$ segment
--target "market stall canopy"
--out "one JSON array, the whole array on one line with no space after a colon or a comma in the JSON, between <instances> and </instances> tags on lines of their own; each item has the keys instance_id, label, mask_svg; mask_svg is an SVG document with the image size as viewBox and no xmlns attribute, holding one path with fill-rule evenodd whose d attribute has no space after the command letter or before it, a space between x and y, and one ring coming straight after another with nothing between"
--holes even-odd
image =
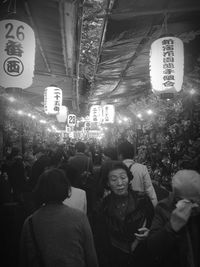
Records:
<instances>
[{"instance_id":1,"label":"market stall canopy","mask_svg":"<svg viewBox=\"0 0 200 267\"><path fill-rule=\"evenodd\" d=\"M200 73L200 4L199 0L178 0L174 1L164 0L91 0L80 1L66 0L38 0L16 1L6 0L1 3L0 14L2 19L10 17L13 10L17 10L13 16L17 16L31 25L36 35L36 48L35 73L33 84L22 93L37 109L42 110L44 89L51 84L55 84L63 89L64 105L79 115L88 114L90 104L114 104L118 111L134 112L131 108L133 102L152 93L149 74L149 55L151 43L163 34L172 34L184 41L184 78L183 89L192 88L199 90ZM12 5L16 2L16 8Z\"/></svg>"}]
</instances>

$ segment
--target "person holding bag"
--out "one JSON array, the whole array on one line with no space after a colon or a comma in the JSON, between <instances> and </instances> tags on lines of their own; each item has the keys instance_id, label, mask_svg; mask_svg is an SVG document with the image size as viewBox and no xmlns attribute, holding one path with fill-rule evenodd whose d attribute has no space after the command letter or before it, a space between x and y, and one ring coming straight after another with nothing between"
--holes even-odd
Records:
<instances>
[{"instance_id":1,"label":"person holding bag","mask_svg":"<svg viewBox=\"0 0 200 267\"><path fill-rule=\"evenodd\" d=\"M132 174L128 168L124 163L116 161L110 161L109 165L106 172L103 180L102 180L104 188L109 189L111 193L101 199L94 212L92 223L91 221L99 263L101 267L126 267L131 266L138 267L147 266L144 262L145 247L143 245L148 233L154 213L154 208L148 196L141 192L135 192L131 189L130 184L132 178Z\"/></svg>"}]
</instances>

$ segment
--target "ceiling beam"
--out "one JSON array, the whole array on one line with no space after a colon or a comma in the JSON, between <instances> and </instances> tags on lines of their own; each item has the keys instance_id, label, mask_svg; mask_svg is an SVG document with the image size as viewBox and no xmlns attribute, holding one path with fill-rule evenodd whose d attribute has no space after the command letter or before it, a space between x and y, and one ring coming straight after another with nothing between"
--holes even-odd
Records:
<instances>
[{"instance_id":1,"label":"ceiling beam","mask_svg":"<svg viewBox=\"0 0 200 267\"><path fill-rule=\"evenodd\" d=\"M41 54L46 66L48 72L51 73L52 73L51 69L45 54L39 38L39 35L35 24L33 20L32 15L30 11L29 5L27 1L24 2L24 3L27 14L35 34L36 40L36 42L39 48Z\"/></svg>"},{"instance_id":2,"label":"ceiling beam","mask_svg":"<svg viewBox=\"0 0 200 267\"><path fill-rule=\"evenodd\" d=\"M115 9L112 11L108 12L108 14L101 14L103 13L97 14L95 16L97 18L102 18L108 15L111 19L115 20L128 19L136 17L147 16L157 15L175 13L187 13L200 11L200 5L196 5L198 6L188 6L182 7L170 8L146 10L136 10L135 8L123 9ZM86 19L90 20L94 19L94 16L91 15Z\"/></svg>"},{"instance_id":3,"label":"ceiling beam","mask_svg":"<svg viewBox=\"0 0 200 267\"><path fill-rule=\"evenodd\" d=\"M171 8L170 7L165 9L157 9L137 11L134 9L129 9L119 10L117 9L113 10L110 16L113 19L117 19L117 17L122 16L123 16L123 19L126 18L128 19L136 17L144 16L148 16L164 14L177 13L188 13L193 12L200 11L200 5L196 6L187 6L183 7Z\"/></svg>"}]
</instances>

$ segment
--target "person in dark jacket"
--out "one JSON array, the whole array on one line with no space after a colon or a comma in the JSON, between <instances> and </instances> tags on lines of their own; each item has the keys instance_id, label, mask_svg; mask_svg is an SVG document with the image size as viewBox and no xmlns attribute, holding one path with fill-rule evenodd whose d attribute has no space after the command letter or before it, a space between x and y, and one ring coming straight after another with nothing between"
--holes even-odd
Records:
<instances>
[{"instance_id":1,"label":"person in dark jacket","mask_svg":"<svg viewBox=\"0 0 200 267\"><path fill-rule=\"evenodd\" d=\"M80 141L75 144L75 151L76 151L75 155L69 158L68 163L71 167L77 170L76 181L74 181L74 186L78 188L82 188L81 174L85 171L87 171L93 173L93 164L91 158L89 157L85 154L86 146L84 142L83 142Z\"/></svg>"},{"instance_id":2,"label":"person in dark jacket","mask_svg":"<svg viewBox=\"0 0 200 267\"><path fill-rule=\"evenodd\" d=\"M143 242L148 234L148 228L150 227L152 218L154 213L154 209L149 197L142 192L134 192L129 185L132 178L132 174L124 163L117 161L113 161L113 163L109 165L103 181L104 187L109 188L111 193L102 199L95 211L95 214L91 223L92 225L99 262L101 267L110 267L145 266L143 253L145 253L145 247L143 247Z\"/></svg>"},{"instance_id":3,"label":"person in dark jacket","mask_svg":"<svg viewBox=\"0 0 200 267\"><path fill-rule=\"evenodd\" d=\"M159 202L155 210L155 216L152 223L147 241L147 246L149 254L149 261L151 257L151 263L153 267L200 267L200 190L200 174L193 170L180 170L172 177L172 188L173 190L169 197Z\"/></svg>"}]
</instances>

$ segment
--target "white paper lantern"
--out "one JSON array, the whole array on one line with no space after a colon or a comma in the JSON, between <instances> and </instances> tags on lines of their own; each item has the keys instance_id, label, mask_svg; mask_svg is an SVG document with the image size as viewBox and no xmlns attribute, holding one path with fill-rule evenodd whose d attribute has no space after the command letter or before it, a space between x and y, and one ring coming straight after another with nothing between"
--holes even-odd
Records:
<instances>
[{"instance_id":1,"label":"white paper lantern","mask_svg":"<svg viewBox=\"0 0 200 267\"><path fill-rule=\"evenodd\" d=\"M152 87L153 92L160 95L165 94L173 94L181 91L182 87L183 80L184 58L184 51L183 42L179 38L173 37L167 36L169 37L163 37L158 39L152 43L150 53L150 75Z\"/></svg>"},{"instance_id":2,"label":"white paper lantern","mask_svg":"<svg viewBox=\"0 0 200 267\"><path fill-rule=\"evenodd\" d=\"M100 105L93 105L92 107L91 105L90 112L90 119L89 117L90 122L96 122L98 123L102 121L102 109Z\"/></svg>"},{"instance_id":3,"label":"white paper lantern","mask_svg":"<svg viewBox=\"0 0 200 267\"><path fill-rule=\"evenodd\" d=\"M76 115L74 114L69 114L68 117L67 122L68 126L73 127L76 125Z\"/></svg>"},{"instance_id":4,"label":"white paper lantern","mask_svg":"<svg viewBox=\"0 0 200 267\"><path fill-rule=\"evenodd\" d=\"M46 114L58 114L62 105L62 90L56 86L52 85L46 88L45 87L44 96L44 110Z\"/></svg>"},{"instance_id":5,"label":"white paper lantern","mask_svg":"<svg viewBox=\"0 0 200 267\"><path fill-rule=\"evenodd\" d=\"M68 110L66 106L61 106L59 113L56 115L56 119L57 117L58 122L63 123L66 121L67 117Z\"/></svg>"},{"instance_id":6,"label":"white paper lantern","mask_svg":"<svg viewBox=\"0 0 200 267\"><path fill-rule=\"evenodd\" d=\"M108 104L110 105L104 105L102 110L103 118L102 122L105 123L114 123L115 113L115 109L114 105Z\"/></svg>"},{"instance_id":7,"label":"white paper lantern","mask_svg":"<svg viewBox=\"0 0 200 267\"><path fill-rule=\"evenodd\" d=\"M8 19L0 21L0 85L5 88L10 87L16 87L24 89L31 86L34 74L35 56L35 35L33 29L27 24L21 21L16 20L12 19Z\"/></svg>"}]
</instances>

